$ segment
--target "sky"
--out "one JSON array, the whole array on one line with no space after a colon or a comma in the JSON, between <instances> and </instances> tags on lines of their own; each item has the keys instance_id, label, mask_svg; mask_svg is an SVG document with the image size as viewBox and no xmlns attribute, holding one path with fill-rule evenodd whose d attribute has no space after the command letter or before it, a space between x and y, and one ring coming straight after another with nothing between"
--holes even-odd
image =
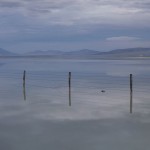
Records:
<instances>
[{"instance_id":1,"label":"sky","mask_svg":"<svg viewBox=\"0 0 150 150\"><path fill-rule=\"evenodd\" d=\"M68 51L84 49L89 49L102 51L106 51L114 49L122 48L143 47L150 47L150 0L0 0L0 47L8 50L14 52L22 53L37 50L59 50Z\"/></svg>"}]
</instances>

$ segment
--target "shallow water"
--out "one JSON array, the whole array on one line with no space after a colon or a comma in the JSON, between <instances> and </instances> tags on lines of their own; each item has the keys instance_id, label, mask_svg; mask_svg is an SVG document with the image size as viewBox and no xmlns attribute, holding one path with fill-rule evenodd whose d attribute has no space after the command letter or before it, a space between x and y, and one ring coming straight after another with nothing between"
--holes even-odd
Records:
<instances>
[{"instance_id":1,"label":"shallow water","mask_svg":"<svg viewBox=\"0 0 150 150\"><path fill-rule=\"evenodd\" d=\"M56 150L60 149L64 150L68 149L71 150L78 149L95 150L100 149L107 150L111 149L134 150L149 149L150 127L150 103L149 99L150 83L150 60L64 60L36 59L1 59L0 62L0 131L0 149L15 150L47 150L51 149ZM130 90L129 81L129 74L133 74L133 114L129 113ZM69 106L68 85L68 72L72 72L71 81L71 107ZM23 93L23 71L26 70L26 100L24 100Z\"/></svg>"}]
</instances>

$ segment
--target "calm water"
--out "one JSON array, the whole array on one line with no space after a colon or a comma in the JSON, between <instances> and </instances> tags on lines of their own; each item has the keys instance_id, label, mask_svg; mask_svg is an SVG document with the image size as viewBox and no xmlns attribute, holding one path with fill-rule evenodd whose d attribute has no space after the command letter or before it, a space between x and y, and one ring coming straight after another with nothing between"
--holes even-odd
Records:
<instances>
[{"instance_id":1,"label":"calm water","mask_svg":"<svg viewBox=\"0 0 150 150\"><path fill-rule=\"evenodd\" d=\"M100 150L142 150L140 149L149 150L150 146L149 142L150 134L150 65L150 60L136 60L132 61L126 60L94 60L60 60L38 59L1 59L0 62L0 149L13 150L51 150L49 149L56 150ZM133 73L133 114L129 114L129 101L130 97L129 84L129 74ZM69 106L68 91L68 72L72 72L71 81L71 92L72 103L71 107ZM24 100L23 93L23 70L26 70L26 100Z\"/></svg>"}]
</instances>

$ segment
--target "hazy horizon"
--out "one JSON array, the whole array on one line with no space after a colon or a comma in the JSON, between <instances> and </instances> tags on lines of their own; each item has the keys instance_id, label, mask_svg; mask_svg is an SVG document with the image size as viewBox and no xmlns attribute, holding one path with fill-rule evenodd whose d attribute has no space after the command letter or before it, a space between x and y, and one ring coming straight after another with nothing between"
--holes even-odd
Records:
<instances>
[{"instance_id":1,"label":"hazy horizon","mask_svg":"<svg viewBox=\"0 0 150 150\"><path fill-rule=\"evenodd\" d=\"M0 49L7 51L12 53L21 55L22 54L28 54L32 53L36 52L34 53L41 52L56 52L54 51L59 52L64 52L62 53L69 52L77 52L86 50L96 52L96 51L99 52L109 52L117 50L121 50L136 49L141 49L139 48L143 49L147 49L148 48L149 50L150 47L135 47L121 48L115 49L105 50L91 49L85 49L87 48L83 49L76 49L68 50L56 49L58 50L54 49L41 49L31 50L23 52L15 52L11 50L5 49L0 47Z\"/></svg>"}]
</instances>

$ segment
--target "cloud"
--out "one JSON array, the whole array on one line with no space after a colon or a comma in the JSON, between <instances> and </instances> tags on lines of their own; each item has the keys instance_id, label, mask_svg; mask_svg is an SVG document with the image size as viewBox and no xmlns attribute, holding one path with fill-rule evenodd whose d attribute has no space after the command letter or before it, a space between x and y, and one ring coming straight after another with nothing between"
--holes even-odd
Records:
<instances>
[{"instance_id":1,"label":"cloud","mask_svg":"<svg viewBox=\"0 0 150 150\"><path fill-rule=\"evenodd\" d=\"M9 10L11 11L18 11L19 9L20 14L27 19L31 19L39 21L40 23L52 25L54 24L61 25L92 24L99 24L101 25L106 24L119 25L117 24L128 25L134 25L138 22L140 22L139 25L144 25L145 21L150 23L149 19L150 15L149 11L146 6L149 4L148 0L144 0L141 2L140 0L132 1L127 0L125 3L124 0L113 0L115 1L107 0L75 0L77 1L71 0L60 0L56 1L52 0L36 0L38 1L32 0L21 0L23 1L17 0L7 0L5 1L0 1L0 6L3 11L5 11L6 7L14 10Z\"/></svg>"},{"instance_id":2,"label":"cloud","mask_svg":"<svg viewBox=\"0 0 150 150\"><path fill-rule=\"evenodd\" d=\"M117 37L110 37L105 39L108 41L134 41L142 39L137 37L123 36L119 36Z\"/></svg>"},{"instance_id":3,"label":"cloud","mask_svg":"<svg viewBox=\"0 0 150 150\"><path fill-rule=\"evenodd\" d=\"M23 3L19 2L15 1L17 2L13 1L15 2L9 1L0 1L0 7L3 8L12 8L21 7L23 5L21 4Z\"/></svg>"},{"instance_id":4,"label":"cloud","mask_svg":"<svg viewBox=\"0 0 150 150\"><path fill-rule=\"evenodd\" d=\"M120 37L120 41L122 40L139 41L136 37L140 36L143 40L143 37L150 38L148 34L150 30L150 13L149 8L150 4L149 0L125 0L85 0L0 0L0 40L4 42L12 41L22 41L23 43L27 42L38 43L46 41L49 42L64 42L69 44L70 40L75 42L79 41L87 43L96 41L105 40L104 44L110 40L114 40L115 36ZM104 40L108 37L113 38L113 39ZM130 37L122 37L122 35L126 35ZM74 42L74 47L76 44Z\"/></svg>"}]
</instances>

